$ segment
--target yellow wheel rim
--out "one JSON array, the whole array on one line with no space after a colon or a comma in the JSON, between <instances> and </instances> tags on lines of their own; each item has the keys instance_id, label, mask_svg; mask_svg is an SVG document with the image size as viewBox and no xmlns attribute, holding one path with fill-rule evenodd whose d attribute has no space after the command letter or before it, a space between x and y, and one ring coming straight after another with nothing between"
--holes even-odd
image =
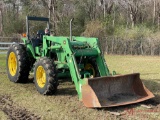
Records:
<instances>
[{"instance_id":1,"label":"yellow wheel rim","mask_svg":"<svg viewBox=\"0 0 160 120\"><path fill-rule=\"evenodd\" d=\"M16 56L14 52L11 52L9 55L8 61L8 65L9 71L12 76L15 76L17 69L17 60Z\"/></svg>"},{"instance_id":2,"label":"yellow wheel rim","mask_svg":"<svg viewBox=\"0 0 160 120\"><path fill-rule=\"evenodd\" d=\"M95 76L95 70L93 66L89 63L86 64L84 69L90 72L91 74L91 76L92 74L94 78Z\"/></svg>"},{"instance_id":3,"label":"yellow wheel rim","mask_svg":"<svg viewBox=\"0 0 160 120\"><path fill-rule=\"evenodd\" d=\"M46 73L43 67L41 66L39 66L36 71L36 79L39 87L42 88L45 86L46 82Z\"/></svg>"}]
</instances>

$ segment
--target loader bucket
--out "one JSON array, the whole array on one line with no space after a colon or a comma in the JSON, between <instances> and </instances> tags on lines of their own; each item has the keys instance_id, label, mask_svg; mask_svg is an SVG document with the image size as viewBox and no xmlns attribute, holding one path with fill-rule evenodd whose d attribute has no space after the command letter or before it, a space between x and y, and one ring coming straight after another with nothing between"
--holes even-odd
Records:
<instances>
[{"instance_id":1,"label":"loader bucket","mask_svg":"<svg viewBox=\"0 0 160 120\"><path fill-rule=\"evenodd\" d=\"M93 107L97 108L104 107L110 107L119 106L136 103L149 99L154 97L154 95L145 87L140 79L140 77L139 73L134 73L136 74L121 75L108 77L104 77L92 78L88 79L88 84L82 86L82 100L85 106L93 108Z\"/></svg>"}]
</instances>

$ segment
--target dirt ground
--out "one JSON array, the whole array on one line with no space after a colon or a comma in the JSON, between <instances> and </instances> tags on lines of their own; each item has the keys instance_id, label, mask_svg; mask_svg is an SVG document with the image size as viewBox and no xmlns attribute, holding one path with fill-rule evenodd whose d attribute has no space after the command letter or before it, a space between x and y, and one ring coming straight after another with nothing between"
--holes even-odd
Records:
<instances>
[{"instance_id":1,"label":"dirt ground","mask_svg":"<svg viewBox=\"0 0 160 120\"><path fill-rule=\"evenodd\" d=\"M159 68L155 69L158 64L160 67L160 56L158 58L151 62L154 69L152 69L151 74L148 74L148 71L142 71L141 73L143 78L142 81L145 85L155 96L155 98L139 103L125 106L109 108L94 109L86 108L81 101L78 100L78 96L74 85L70 79L64 79L59 81L60 85L58 86L58 90L56 95L50 96L44 96L39 94L36 90L31 78L28 83L24 84L16 84L9 81L6 74L5 69L5 64L0 64L0 83L1 81L0 88L0 120L160 120L160 76L158 76L157 72ZM120 64L116 63L114 68L119 68L118 72L123 69L125 70L127 69L122 67L128 67L131 68L129 64L125 66L124 65L120 66ZM119 61L128 61L124 59L127 59L137 61L134 56L133 58L129 56L129 57L121 59L118 55L113 58L118 57ZM136 66L137 63L136 61L134 65L133 61L131 66ZM152 67L145 68L141 70L148 70ZM117 61L111 59L108 63L110 63L113 61ZM142 63L144 62L139 58ZM148 57L144 59L148 60ZM138 65L136 68L142 64ZM119 65L120 67L115 66ZM113 65L115 64L110 64ZM150 66L152 65L147 65Z\"/></svg>"},{"instance_id":2,"label":"dirt ground","mask_svg":"<svg viewBox=\"0 0 160 120\"><path fill-rule=\"evenodd\" d=\"M8 119L13 120L40 120L41 118L30 112L25 108L23 108L19 106L16 105L12 100L10 96L6 95L1 95L0 98L0 110L4 112L8 117Z\"/></svg>"},{"instance_id":3,"label":"dirt ground","mask_svg":"<svg viewBox=\"0 0 160 120\"><path fill-rule=\"evenodd\" d=\"M93 115L93 120L103 120L107 119L112 120L143 120L152 120L159 119L160 107L160 101L156 98L139 103L131 105L124 106L111 108L94 109L86 108L85 105L84 107L80 101L76 100L77 105L74 105L74 109L73 106L72 101L78 98L74 97L73 96L73 100L71 96L67 96L68 92L66 90L66 94L64 97L56 96L60 99L55 99L58 100L58 104L60 102L59 106L59 110L56 111L59 111L60 109L62 115L66 113L61 109L71 111L67 113L73 115L73 120L76 119L82 120L81 119L87 120L91 120L92 116L91 118L86 116L88 115L86 114ZM0 95L0 111L3 111L6 116L7 116L7 120L50 120L55 117L54 116L50 118L44 117L43 115L37 114L39 112L30 112L25 105L20 106L19 104L14 103L11 96L6 94L7 95ZM53 100L52 96L51 95L50 97L46 99L46 102L50 101L51 103ZM60 117L60 119L63 119L70 120L70 117ZM66 83L59 83L61 84L60 86L61 88L64 84L68 84L68 82ZM83 115L81 114L83 113L84 116L79 117L76 115L80 114ZM70 103L71 106L67 105L68 106L67 108L64 104ZM48 110L44 108L47 111L51 112L55 112L51 110ZM61 94L61 91L59 91L59 94ZM72 93L73 94L74 94L73 90ZM78 112L82 112L82 113L78 113ZM92 112L94 113L89 113ZM75 113L75 117L74 115Z\"/></svg>"}]
</instances>

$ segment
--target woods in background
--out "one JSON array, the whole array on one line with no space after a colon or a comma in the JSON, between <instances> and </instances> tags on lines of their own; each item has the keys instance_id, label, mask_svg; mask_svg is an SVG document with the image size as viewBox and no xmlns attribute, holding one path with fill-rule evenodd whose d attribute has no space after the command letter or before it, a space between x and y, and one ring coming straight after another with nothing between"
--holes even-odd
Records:
<instances>
[{"instance_id":1,"label":"woods in background","mask_svg":"<svg viewBox=\"0 0 160 120\"><path fill-rule=\"evenodd\" d=\"M20 34L26 31L25 24L25 18L27 15L32 16L41 16L50 18L51 28L55 35L60 35L69 36L69 20L75 17L73 25L73 35L78 36L82 35L92 37L98 37L101 41L101 42L105 43L109 40L114 40L113 45L114 46L118 45L119 42L115 42L120 40L122 41L143 41L147 40L150 41L149 44L153 44L159 45L160 37L160 0L0 0L0 36L12 36L15 34ZM140 46L140 53L146 53L142 50L147 45L141 44L143 42L137 42L138 46ZM108 52L111 51L113 52L113 50L108 50ZM153 52L145 52L148 53L155 53ZM129 44L122 44L127 46ZM126 51L125 54L129 54ZM122 50L120 53L123 54ZM109 49L108 47L104 49ZM159 50L160 48L155 48Z\"/></svg>"}]
</instances>

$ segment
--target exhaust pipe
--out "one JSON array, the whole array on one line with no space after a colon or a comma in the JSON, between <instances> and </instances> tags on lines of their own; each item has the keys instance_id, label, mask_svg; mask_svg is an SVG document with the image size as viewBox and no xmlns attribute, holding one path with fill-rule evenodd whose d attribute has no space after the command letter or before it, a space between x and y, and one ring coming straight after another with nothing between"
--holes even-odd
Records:
<instances>
[{"instance_id":1,"label":"exhaust pipe","mask_svg":"<svg viewBox=\"0 0 160 120\"><path fill-rule=\"evenodd\" d=\"M72 41L72 22L74 19L73 17L70 21L70 41Z\"/></svg>"}]
</instances>

